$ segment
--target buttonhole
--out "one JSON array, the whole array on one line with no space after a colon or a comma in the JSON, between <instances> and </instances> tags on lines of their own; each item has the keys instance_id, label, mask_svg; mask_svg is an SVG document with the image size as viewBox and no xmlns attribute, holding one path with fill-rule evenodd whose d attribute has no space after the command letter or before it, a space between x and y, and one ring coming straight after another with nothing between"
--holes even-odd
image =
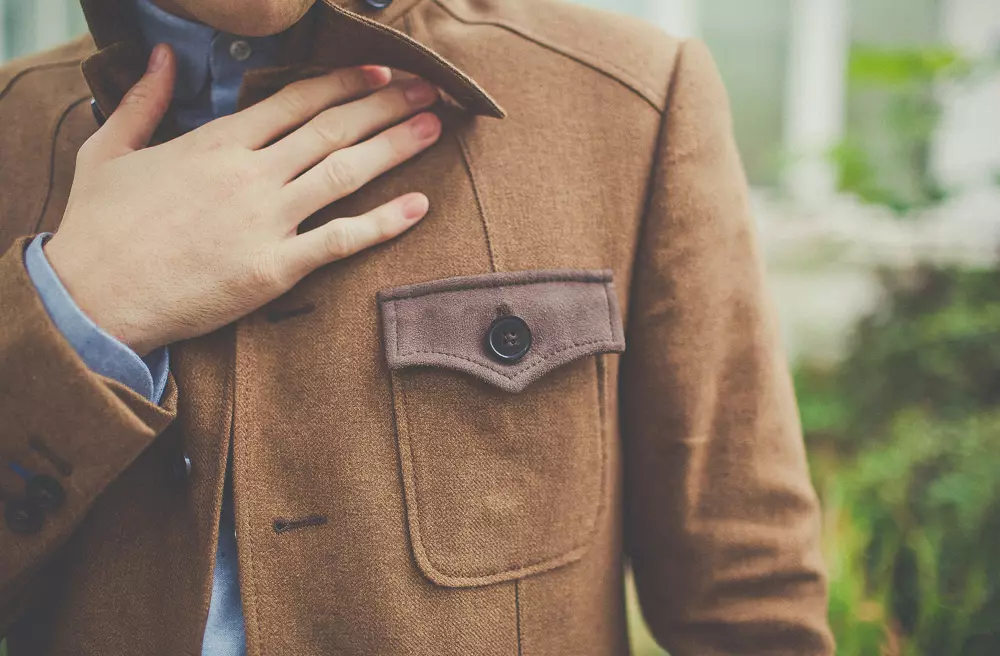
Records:
<instances>
[{"instance_id":1,"label":"buttonhole","mask_svg":"<svg viewBox=\"0 0 1000 656\"><path fill-rule=\"evenodd\" d=\"M312 515L301 519L286 519L276 518L273 523L273 528L275 533L279 534L303 528L326 525L328 517L320 515Z\"/></svg>"},{"instance_id":2,"label":"buttonhole","mask_svg":"<svg viewBox=\"0 0 1000 656\"><path fill-rule=\"evenodd\" d=\"M33 436L29 438L29 447L37 453L45 457L62 476L67 477L71 475L73 471L73 467L71 463L58 455L43 441L37 437Z\"/></svg>"},{"instance_id":3,"label":"buttonhole","mask_svg":"<svg viewBox=\"0 0 1000 656\"><path fill-rule=\"evenodd\" d=\"M268 321L272 323L277 323L289 319L309 314L315 311L316 307L314 303L308 303L300 307L288 310L273 310L268 312L267 317Z\"/></svg>"}]
</instances>

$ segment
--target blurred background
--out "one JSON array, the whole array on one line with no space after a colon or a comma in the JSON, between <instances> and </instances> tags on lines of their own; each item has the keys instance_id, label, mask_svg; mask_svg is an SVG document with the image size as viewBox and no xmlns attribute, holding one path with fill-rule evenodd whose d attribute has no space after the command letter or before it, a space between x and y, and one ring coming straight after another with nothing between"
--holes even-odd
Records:
<instances>
[{"instance_id":1,"label":"blurred background","mask_svg":"<svg viewBox=\"0 0 1000 656\"><path fill-rule=\"evenodd\" d=\"M737 136L751 184L761 242L794 371L814 479L824 505L824 543L831 576L831 618L842 655L1000 656L1000 149L1000 0L577 0L594 8L632 14L678 35L702 38L712 49L730 92ZM75 0L0 0L0 61L54 45L86 29ZM644 629L632 595L633 643L638 656L662 655Z\"/></svg>"}]
</instances>

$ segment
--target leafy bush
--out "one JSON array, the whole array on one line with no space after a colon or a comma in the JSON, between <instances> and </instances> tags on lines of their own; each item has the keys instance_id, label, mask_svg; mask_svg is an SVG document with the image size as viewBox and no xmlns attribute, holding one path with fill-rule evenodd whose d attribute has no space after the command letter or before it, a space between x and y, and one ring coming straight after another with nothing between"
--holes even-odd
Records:
<instances>
[{"instance_id":1,"label":"leafy bush","mask_svg":"<svg viewBox=\"0 0 1000 656\"><path fill-rule=\"evenodd\" d=\"M995 656L1000 651L1000 385L1000 270L925 269L911 274L884 275L886 295L882 308L859 323L849 355L834 369L804 362L796 374L800 405L816 483L824 502L828 556L831 572L831 619L843 655L900 654L915 656Z\"/></svg>"}]
</instances>

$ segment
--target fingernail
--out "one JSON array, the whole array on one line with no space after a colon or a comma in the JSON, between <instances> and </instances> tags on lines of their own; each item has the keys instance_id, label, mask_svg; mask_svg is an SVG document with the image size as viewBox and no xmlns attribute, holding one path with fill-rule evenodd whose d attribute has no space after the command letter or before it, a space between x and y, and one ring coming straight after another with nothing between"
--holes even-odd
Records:
<instances>
[{"instance_id":1,"label":"fingernail","mask_svg":"<svg viewBox=\"0 0 1000 656\"><path fill-rule=\"evenodd\" d=\"M153 48L148 65L148 72L152 73L161 70L167 61L167 48L162 44L158 44Z\"/></svg>"},{"instance_id":2,"label":"fingernail","mask_svg":"<svg viewBox=\"0 0 1000 656\"><path fill-rule=\"evenodd\" d=\"M378 87L383 86L389 82L392 78L392 72L390 68L383 66L364 66L362 68L365 79L368 85L374 87Z\"/></svg>"},{"instance_id":3,"label":"fingernail","mask_svg":"<svg viewBox=\"0 0 1000 656\"><path fill-rule=\"evenodd\" d=\"M410 220L415 220L424 216L429 208L429 201L426 196L419 194L412 194L404 201L403 208L403 214L405 219Z\"/></svg>"},{"instance_id":4,"label":"fingernail","mask_svg":"<svg viewBox=\"0 0 1000 656\"><path fill-rule=\"evenodd\" d=\"M420 79L408 80L404 85L404 95L408 102L415 105L424 105L429 104L437 98L437 91L435 87Z\"/></svg>"},{"instance_id":5,"label":"fingernail","mask_svg":"<svg viewBox=\"0 0 1000 656\"><path fill-rule=\"evenodd\" d=\"M420 115L414 119L411 127L414 135L421 140L427 140L436 136L440 128L440 123L436 116L428 113Z\"/></svg>"}]
</instances>

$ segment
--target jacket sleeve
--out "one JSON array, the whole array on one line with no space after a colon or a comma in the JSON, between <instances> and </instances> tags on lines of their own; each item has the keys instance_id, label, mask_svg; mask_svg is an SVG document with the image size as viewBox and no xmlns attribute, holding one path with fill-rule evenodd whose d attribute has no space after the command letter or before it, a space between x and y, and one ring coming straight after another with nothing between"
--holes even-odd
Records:
<instances>
[{"instance_id":1,"label":"jacket sleeve","mask_svg":"<svg viewBox=\"0 0 1000 656\"><path fill-rule=\"evenodd\" d=\"M176 417L177 389L171 376L159 407L120 383L92 372L53 325L25 269L23 255L28 239L20 238L0 259L0 500L5 508L0 530L0 636L9 627L42 586L37 584L50 560L82 520L96 498Z\"/></svg>"},{"instance_id":2,"label":"jacket sleeve","mask_svg":"<svg viewBox=\"0 0 1000 656\"><path fill-rule=\"evenodd\" d=\"M626 539L643 613L656 639L674 656L755 655L826 655L834 652L827 622L827 590L819 543L820 527L818 503L809 477L793 389L764 283L748 202L747 185L734 140L728 99L712 57L703 44L694 40L684 43L673 73L634 272L626 351L621 367L621 415L625 459Z\"/></svg>"}]
</instances>

